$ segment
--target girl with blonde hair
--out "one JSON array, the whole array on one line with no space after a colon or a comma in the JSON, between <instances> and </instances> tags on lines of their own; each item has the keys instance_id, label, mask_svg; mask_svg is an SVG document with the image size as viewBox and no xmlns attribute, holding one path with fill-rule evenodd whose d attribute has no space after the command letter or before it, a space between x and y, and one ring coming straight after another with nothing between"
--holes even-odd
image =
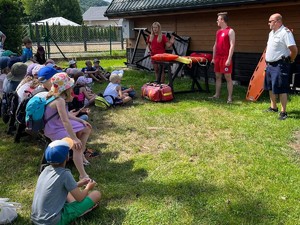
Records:
<instances>
[{"instance_id":1,"label":"girl with blonde hair","mask_svg":"<svg viewBox=\"0 0 300 225\"><path fill-rule=\"evenodd\" d=\"M150 51L151 55L152 56L156 54L161 54L166 52L165 49L166 47L169 48L174 44L175 40L173 35L172 35L170 40L165 36L167 35L162 34L160 22L154 22L151 27L151 33L147 40L147 44ZM161 79L159 81L159 66L157 63L153 62L152 61L155 74L156 80L159 83L164 83L165 80L164 69L162 69Z\"/></svg>"}]
</instances>

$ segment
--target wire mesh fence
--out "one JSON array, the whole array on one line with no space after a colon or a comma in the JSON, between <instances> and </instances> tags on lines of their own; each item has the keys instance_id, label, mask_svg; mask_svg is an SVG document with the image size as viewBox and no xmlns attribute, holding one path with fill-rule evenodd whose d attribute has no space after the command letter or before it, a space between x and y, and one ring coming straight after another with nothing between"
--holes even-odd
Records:
<instances>
[{"instance_id":1,"label":"wire mesh fence","mask_svg":"<svg viewBox=\"0 0 300 225\"><path fill-rule=\"evenodd\" d=\"M23 27L23 36L30 36L33 42L33 48L36 48L37 45L41 45L45 47L48 58L72 58L78 56L82 56L104 52L108 51L111 55L113 51L120 50L124 50L124 40L122 34L122 27L118 26L101 27L97 26L67 26L42 24L31 24Z\"/></svg>"}]
</instances>

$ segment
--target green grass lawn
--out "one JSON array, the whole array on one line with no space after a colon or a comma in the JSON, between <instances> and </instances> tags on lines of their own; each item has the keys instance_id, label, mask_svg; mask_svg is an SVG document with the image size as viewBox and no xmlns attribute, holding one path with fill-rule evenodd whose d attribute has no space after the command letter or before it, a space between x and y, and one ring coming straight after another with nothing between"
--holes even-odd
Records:
<instances>
[{"instance_id":1,"label":"green grass lawn","mask_svg":"<svg viewBox=\"0 0 300 225\"><path fill-rule=\"evenodd\" d=\"M264 94L257 103L245 102L246 87L234 86L234 103L230 105L226 104L226 86L222 86L222 98L218 100L207 100L212 93L199 93L177 94L171 103L153 103L140 98L140 88L142 84L153 79L153 74L143 71L126 70L122 82L125 86L134 85L137 91L137 98L132 106L115 108L104 111L92 107L91 123L94 129L87 146L102 152L102 156L91 160L92 165L86 168L90 176L98 182L97 189L102 192L102 201L100 207L75 223L96 225L101 224L203 224L207 225L222 224L264 224L300 224L300 179L299 152L292 147L297 147L295 136L300 124L300 99L298 95L290 95L288 106L289 119L282 121L277 120L278 114L262 112L269 107L268 96ZM23 206L19 213L19 217L14 224L30 224L30 209L35 186L38 176L37 172L43 149L39 144L26 138L19 144L14 144L12 138L4 133L5 127L1 122L0 159L0 197L9 197L13 201L20 202ZM189 78L177 78L174 85L175 91L187 89L191 83ZM112 62L101 60L109 70L123 66L122 60ZM94 84L95 91L103 91L106 84ZM71 171L77 179L78 174L74 166ZM215 86L210 86L212 92Z\"/></svg>"}]
</instances>

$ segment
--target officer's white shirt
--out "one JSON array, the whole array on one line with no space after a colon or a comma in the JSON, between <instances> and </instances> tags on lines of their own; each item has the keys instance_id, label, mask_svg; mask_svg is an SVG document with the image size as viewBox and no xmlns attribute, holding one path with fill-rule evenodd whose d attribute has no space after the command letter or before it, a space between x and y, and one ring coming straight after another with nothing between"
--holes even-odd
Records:
<instances>
[{"instance_id":1,"label":"officer's white shirt","mask_svg":"<svg viewBox=\"0 0 300 225\"><path fill-rule=\"evenodd\" d=\"M275 33L273 30L269 33L269 36L267 44L266 57L265 57L267 62L274 62L280 60L283 56L287 57L290 55L290 51L288 47L296 45L292 32L287 28L282 25Z\"/></svg>"}]
</instances>

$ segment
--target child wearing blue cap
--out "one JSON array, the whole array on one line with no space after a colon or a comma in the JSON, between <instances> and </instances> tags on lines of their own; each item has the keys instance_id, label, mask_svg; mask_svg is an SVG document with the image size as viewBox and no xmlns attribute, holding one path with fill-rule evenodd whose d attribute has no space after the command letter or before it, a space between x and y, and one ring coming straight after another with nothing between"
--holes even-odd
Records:
<instances>
[{"instance_id":1,"label":"child wearing blue cap","mask_svg":"<svg viewBox=\"0 0 300 225\"><path fill-rule=\"evenodd\" d=\"M77 184L70 170L65 168L66 163L69 151L72 147L73 143L72 139L68 138L64 138L64 139L51 142L45 152L45 158L50 165L46 167L40 175L37 183L32 206L31 220L35 224L53 225L54 224L61 225L68 224L77 218L85 214L95 208L100 200L101 195L99 191L95 191L89 192L95 187L96 182L87 178L80 180ZM84 190L79 188L85 186Z\"/></svg>"}]
</instances>

